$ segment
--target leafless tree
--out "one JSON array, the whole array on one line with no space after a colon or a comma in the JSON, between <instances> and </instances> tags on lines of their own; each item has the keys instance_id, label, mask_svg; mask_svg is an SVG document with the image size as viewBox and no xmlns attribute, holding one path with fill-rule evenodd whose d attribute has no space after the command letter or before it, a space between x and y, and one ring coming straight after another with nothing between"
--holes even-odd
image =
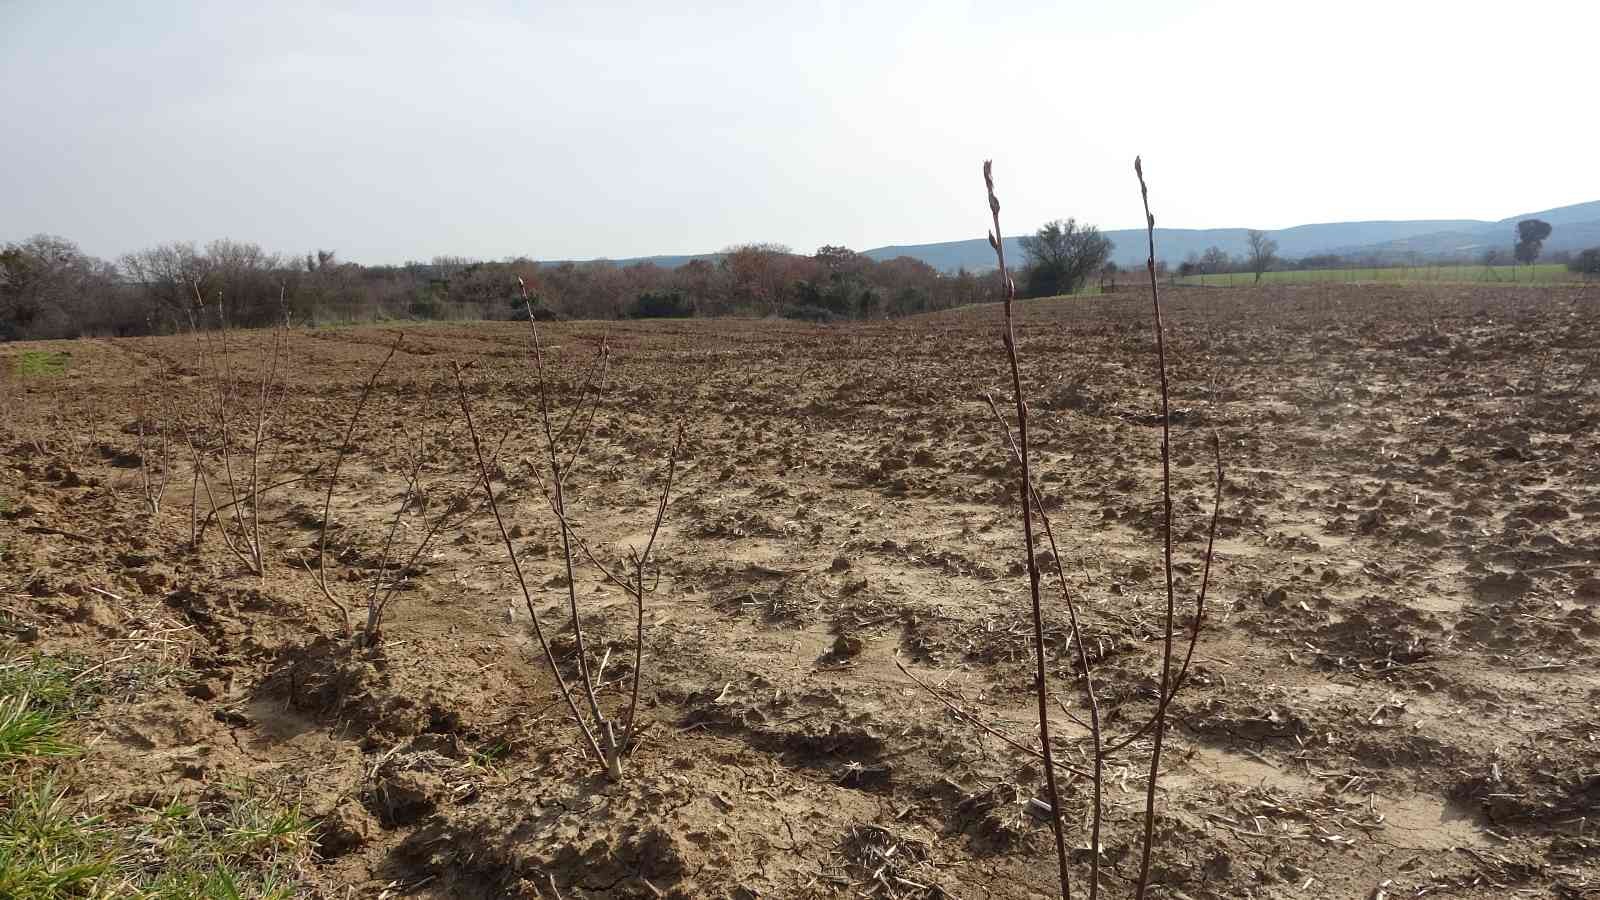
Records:
<instances>
[{"instance_id":1,"label":"leafless tree","mask_svg":"<svg viewBox=\"0 0 1600 900\"><path fill-rule=\"evenodd\" d=\"M188 322L196 292L203 296L211 296L212 288L209 278L209 264L193 243L173 242L122 256L121 264L129 279L141 288L149 298L157 304L173 322L181 324Z\"/></svg>"},{"instance_id":2,"label":"leafless tree","mask_svg":"<svg viewBox=\"0 0 1600 900\"><path fill-rule=\"evenodd\" d=\"M1263 274L1275 262L1278 245L1276 241L1269 238L1266 232L1252 229L1248 231L1247 236L1249 247L1250 263L1254 276L1255 283L1259 283Z\"/></svg>"},{"instance_id":3,"label":"leafless tree","mask_svg":"<svg viewBox=\"0 0 1600 900\"><path fill-rule=\"evenodd\" d=\"M264 576L267 557L262 533L261 499L271 487L272 458L262 456L268 440L268 423L274 419L282 400L281 366L290 332L286 312L271 331L269 344L260 350L253 385L237 369L227 307L220 295L208 304L197 283L193 287L195 306L186 312L202 363L206 395L202 404L203 414L212 433L224 480L214 489L208 470L202 441L193 432L186 436L197 477L211 508L206 520L191 530L191 541L197 544L210 521L216 519L226 547L256 576ZM210 312L216 325L214 330L200 328L199 321ZM247 426L242 442L237 440L241 426ZM219 490L226 491L223 499L217 496Z\"/></svg>"},{"instance_id":4,"label":"leafless tree","mask_svg":"<svg viewBox=\"0 0 1600 900\"><path fill-rule=\"evenodd\" d=\"M1202 274L1216 274L1225 272L1231 268L1233 263L1231 256L1220 247L1213 245L1206 249L1200 259L1200 265L1202 269Z\"/></svg>"},{"instance_id":5,"label":"leafless tree","mask_svg":"<svg viewBox=\"0 0 1600 900\"><path fill-rule=\"evenodd\" d=\"M69 338L102 329L115 331L117 319L115 305L119 298L115 267L82 252L75 243L60 237L41 234L19 242L0 245L0 339Z\"/></svg>"}]
</instances>

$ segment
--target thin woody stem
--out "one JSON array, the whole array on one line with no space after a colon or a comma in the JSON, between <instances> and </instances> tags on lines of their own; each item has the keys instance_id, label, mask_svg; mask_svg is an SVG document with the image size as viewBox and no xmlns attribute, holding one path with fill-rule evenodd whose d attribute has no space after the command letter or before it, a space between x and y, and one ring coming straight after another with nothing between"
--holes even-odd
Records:
<instances>
[{"instance_id":1,"label":"thin woody stem","mask_svg":"<svg viewBox=\"0 0 1600 900\"><path fill-rule=\"evenodd\" d=\"M991 161L984 161L984 176L994 227L989 237L997 256L1004 306L1003 342L1008 360L1016 408L1018 437L1017 443L1020 462L1019 489L1024 535L1024 552L1029 585L1034 636L1035 678L1041 745L1052 826L1055 840L1061 892L1064 900L1071 899L1070 877L1057 783L1050 741L1042 605L1040 591L1040 574L1034 554L1032 499L1027 408L1020 376L1013 319L1015 288L1006 266L999 216L1000 204L994 192Z\"/></svg>"},{"instance_id":2,"label":"thin woody stem","mask_svg":"<svg viewBox=\"0 0 1600 900\"><path fill-rule=\"evenodd\" d=\"M1090 711L1091 744L1094 750L1093 799L1091 826L1091 875L1090 900L1098 898L1100 860L1100 836L1103 824L1103 766L1105 755L1102 749L1102 734L1099 708L1094 686L1093 673L1083 640L1076 602L1069 589L1052 525L1036 487L1031 482L1028 486L1049 544L1061 594L1068 611L1071 636L1077 652L1084 679L1083 692ZM999 422L1015 459L1021 461L1022 453L1014 440L1009 426L994 399L986 394L985 399Z\"/></svg>"},{"instance_id":3,"label":"thin woody stem","mask_svg":"<svg viewBox=\"0 0 1600 900\"><path fill-rule=\"evenodd\" d=\"M680 422L676 440L669 454L665 481L658 502L654 524L643 551L634 553L635 580L632 592L636 603L636 648L630 700L619 752L626 753L631 746L635 732L637 710L643 664L645 569L664 520L675 475L677 459L684 443L685 431Z\"/></svg>"}]
</instances>

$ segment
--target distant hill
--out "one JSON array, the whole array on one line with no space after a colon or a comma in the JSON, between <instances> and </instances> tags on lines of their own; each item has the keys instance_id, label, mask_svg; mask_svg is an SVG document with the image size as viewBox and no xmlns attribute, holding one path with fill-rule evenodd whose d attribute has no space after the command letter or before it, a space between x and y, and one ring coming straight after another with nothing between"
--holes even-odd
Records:
<instances>
[{"instance_id":1,"label":"distant hill","mask_svg":"<svg viewBox=\"0 0 1600 900\"><path fill-rule=\"evenodd\" d=\"M1513 246L1515 223L1526 218L1538 218L1550 223L1554 230L1544 246L1544 253L1600 246L1600 200L1514 216L1497 221L1471 220L1419 220L1344 222L1303 225L1267 232L1279 244L1278 255L1290 259L1326 254L1393 259L1475 256L1494 246L1508 250ZM985 238L934 243L884 246L862 251L877 261L904 256L916 258L938 269L953 272L963 267L976 272L995 268L995 257ZM1213 245L1237 257L1248 252L1247 228L1198 229L1156 228L1157 257L1175 265L1191 254L1199 255ZM1122 266L1142 266L1147 256L1145 232L1136 228L1104 232L1114 242L1113 261ZM697 258L718 263L724 254L702 254L642 257L611 260L620 266L647 262L673 269ZM1018 239L1011 236L1004 241L1008 262L1025 259Z\"/></svg>"},{"instance_id":2,"label":"distant hill","mask_svg":"<svg viewBox=\"0 0 1600 900\"><path fill-rule=\"evenodd\" d=\"M1419 220L1350 222L1304 225L1267 232L1279 245L1279 255L1291 259L1330 253L1403 259L1413 253L1423 256L1475 255L1491 247L1511 248L1516 221L1539 217L1555 228L1543 247L1546 253L1600 246L1600 200L1515 216L1498 221L1468 220ZM995 267L994 255L985 238L920 245L893 245L864 251L876 260L910 255L948 272L963 267L977 271ZM1213 245L1235 256L1248 252L1247 228L1191 229L1156 228L1157 257L1176 265L1191 253L1198 255ZM1146 233L1140 229L1105 231L1114 244L1113 261L1122 266L1141 266L1147 255ZM1007 261L1024 259L1017 238L1006 238Z\"/></svg>"},{"instance_id":3,"label":"distant hill","mask_svg":"<svg viewBox=\"0 0 1600 900\"><path fill-rule=\"evenodd\" d=\"M1432 220L1405 222L1363 222L1305 225L1268 232L1279 244L1279 254L1289 259L1330 252L1331 248L1396 240L1425 233L1464 228L1484 224L1470 220ZM951 271L964 267L975 271L995 268L995 258L986 238L933 244L887 246L865 251L866 255L879 260L911 255L942 270ZM1203 229L1156 228L1155 237L1158 258L1177 264L1190 254L1199 255L1214 245L1237 257L1248 250L1247 228ZM1148 256L1146 232L1136 228L1104 232L1114 242L1113 261L1122 266L1142 265ZM1023 261L1019 238L1006 238L1007 260Z\"/></svg>"},{"instance_id":4,"label":"distant hill","mask_svg":"<svg viewBox=\"0 0 1600 900\"><path fill-rule=\"evenodd\" d=\"M1331 251L1356 255L1375 255L1387 258L1402 258L1415 254L1421 257L1458 256L1475 256L1490 248L1508 249L1514 244L1516 222L1531 218L1541 219L1553 225L1552 235L1544 242L1544 252L1576 251L1600 245L1600 201L1518 215L1495 222L1471 222L1455 227L1423 232L1382 241L1338 247Z\"/></svg>"}]
</instances>

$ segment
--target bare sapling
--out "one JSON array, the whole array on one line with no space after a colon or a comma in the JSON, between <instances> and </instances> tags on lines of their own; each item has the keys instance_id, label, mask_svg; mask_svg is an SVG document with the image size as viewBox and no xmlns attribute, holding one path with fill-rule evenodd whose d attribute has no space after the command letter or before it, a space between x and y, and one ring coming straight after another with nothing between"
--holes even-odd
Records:
<instances>
[{"instance_id":1,"label":"bare sapling","mask_svg":"<svg viewBox=\"0 0 1600 900\"><path fill-rule=\"evenodd\" d=\"M149 421L148 406L137 415L138 454L141 495L147 512L153 520L159 516L172 472L172 448L170 416ZM156 435L151 436L152 425Z\"/></svg>"},{"instance_id":2,"label":"bare sapling","mask_svg":"<svg viewBox=\"0 0 1600 900\"><path fill-rule=\"evenodd\" d=\"M1152 317L1155 330L1161 411L1162 514L1163 570L1166 604L1163 622L1163 643L1159 701L1148 728L1154 733L1147 781L1140 865L1136 889L1136 900L1143 900L1149 887L1150 869L1154 846L1155 808L1163 746L1170 705L1188 672L1202 624L1213 559L1223 480L1220 440L1214 431L1212 436L1216 462L1216 476L1213 509L1204 559L1201 583L1197 592L1189 646L1179 672L1173 673L1174 635L1177 627L1173 535L1173 511L1170 464L1171 426L1170 393L1165 331L1157 270L1154 239L1155 217L1150 211L1148 187L1144 177L1141 158L1136 157L1134 164L1146 220L1148 255L1146 264L1152 298Z\"/></svg>"},{"instance_id":3,"label":"bare sapling","mask_svg":"<svg viewBox=\"0 0 1600 900\"><path fill-rule=\"evenodd\" d=\"M1027 486L1050 549L1050 554L1063 604L1068 612L1070 642L1076 650L1081 676L1082 693L1090 714L1089 727L1093 761L1090 854L1091 870L1090 899L1098 898L1101 841L1104 813L1104 792L1103 773L1105 757L1099 705L1094 683L1093 670L1084 641L1077 604L1064 571L1061 552L1042 497L1030 479ZM1014 460L1022 468L1026 458L1003 413L992 396L986 394L985 399L1000 425Z\"/></svg>"},{"instance_id":4,"label":"bare sapling","mask_svg":"<svg viewBox=\"0 0 1600 900\"><path fill-rule=\"evenodd\" d=\"M192 460L191 475L194 484L190 509L190 549L198 549L204 536L212 524L222 520L223 512L245 504L241 501L218 500L211 486L212 471L208 466L206 454L199 448L203 438L197 434L197 430L186 425L179 425ZM317 467L262 486L257 493L258 499L278 490L317 477L321 467ZM209 507L203 519L199 514L200 499L203 494ZM225 542L233 538L232 532L223 530ZM240 546L236 543L230 549Z\"/></svg>"},{"instance_id":5,"label":"bare sapling","mask_svg":"<svg viewBox=\"0 0 1600 900\"><path fill-rule=\"evenodd\" d=\"M269 411L277 406L273 393L279 386L279 367L288 334L287 308L280 325L273 328L270 362L262 366L262 371L257 387L256 405L254 411L254 426L249 447L248 504L249 532L248 545L255 565L254 570L258 575L265 574L265 554L261 531L261 517L260 504L265 480L270 477L270 469L263 471L261 464L267 425L270 417ZM240 520L240 530L244 532L244 522ZM235 506L236 514L241 511Z\"/></svg>"},{"instance_id":6,"label":"bare sapling","mask_svg":"<svg viewBox=\"0 0 1600 900\"><path fill-rule=\"evenodd\" d=\"M327 542L326 531L319 538L319 557L316 569L307 566L326 598L344 615L344 636L354 638L352 648L359 650L378 649L384 642L384 622L392 602L409 586L422 558L446 529L460 525L477 510L469 499L474 488L471 480L463 484L457 476L444 473L430 480L427 473L439 467L434 448L451 445L451 435L438 436L421 430L408 439L411 454L404 469L406 477L399 501L383 527L381 543L363 555L368 568L358 597L366 612L362 627L352 635L350 631L349 611L356 602L342 598L327 576L326 556ZM330 520L336 473L325 494L324 523ZM351 421L359 420L364 400L358 403ZM346 430L347 444L353 439L354 427ZM398 338L390 352L390 358L401 343ZM371 382L384 367L380 364ZM371 395L370 383L363 395Z\"/></svg>"},{"instance_id":7,"label":"bare sapling","mask_svg":"<svg viewBox=\"0 0 1600 900\"><path fill-rule=\"evenodd\" d=\"M635 654L627 711L621 720L623 730L621 738L616 738L614 723L602 719L600 731L608 772L614 779L621 776L621 760L631 752L637 733L637 712L644 658L645 599L659 587L659 571L647 578L647 569L664 520L676 471L676 465L685 437L685 429L680 422L674 443L668 457L651 529L643 548L629 546L621 563L608 565L600 559L570 521L550 482L545 481L538 469L534 471L548 503L570 542L605 579L628 595L635 603ZM569 575L569 600L575 603L575 591ZM566 556L570 573L573 559L571 549L566 549ZM598 673L592 679L597 684L603 680ZM575 630L579 619L574 618Z\"/></svg>"},{"instance_id":8,"label":"bare sapling","mask_svg":"<svg viewBox=\"0 0 1600 900\"><path fill-rule=\"evenodd\" d=\"M407 582L422 556L447 526L461 524L475 509L461 494L460 485L441 491L439 482L429 487L423 484L424 469L431 459L428 453L426 436L418 436L404 494L390 521L377 564L367 583L365 596L366 620L356 642L358 647L378 647L383 641L383 622L390 604ZM404 532L410 533L403 517L414 508L423 520L422 537L407 549L407 539L400 536Z\"/></svg>"},{"instance_id":9,"label":"bare sapling","mask_svg":"<svg viewBox=\"0 0 1600 900\"><path fill-rule=\"evenodd\" d=\"M194 444L192 433L185 425L182 430L191 458L191 478L189 520L189 546L191 551L197 551L200 543L199 516L200 486L200 476L203 462Z\"/></svg>"},{"instance_id":10,"label":"bare sapling","mask_svg":"<svg viewBox=\"0 0 1600 900\"><path fill-rule=\"evenodd\" d=\"M603 383L609 356L603 341L584 376L577 400L568 408L564 425L557 427L543 345L530 304L529 321L542 440L542 463L531 467L560 534L568 609L573 631L576 683L571 685L565 677L535 605L494 486L490 459L485 453L463 376L467 367L455 367L458 397L479 468L479 481L504 546L540 648L556 679L557 687L583 737L585 748L600 768L613 780L623 777L623 760L638 747L638 704L645 661L644 642L646 599L659 586L659 572L651 566L668 508L686 432L680 423L661 476L650 533L642 546L627 547L622 563L605 564L580 532L569 510L566 485L570 472L582 458L604 390ZM600 699L608 654L591 667L578 600L577 577L580 557L634 602L634 658L625 710L618 719L608 716Z\"/></svg>"},{"instance_id":11,"label":"bare sapling","mask_svg":"<svg viewBox=\"0 0 1600 900\"><path fill-rule=\"evenodd\" d=\"M1060 808L1058 770L1087 780L1093 791L1089 825L1090 899L1097 900L1101 884L1101 854L1106 815L1104 762L1148 735L1153 740L1142 816L1140 868L1134 894L1142 900L1149 886L1161 758L1170 705L1187 680L1204 619L1220 511L1223 475L1219 437L1213 432L1211 442L1216 459L1213 503L1200 583L1195 596L1186 650L1178 661L1174 639L1178 632L1170 468L1171 422L1167 351L1154 247L1154 224L1140 160L1135 162L1145 208L1149 254L1147 262L1156 332L1156 356L1162 431L1162 550L1165 596L1161 633L1161 676L1155 711L1138 727L1117 739L1107 739L1091 658L1084 639L1085 621L1063 568L1061 547L1031 470L1028 407L1024 393L1014 317L1015 287L1006 263L991 162L983 166L993 226L988 237L997 257L1003 313L1002 339L1014 403L1014 425L993 396L984 396L1004 435L1005 444L1017 469L1024 561L1028 578L1039 736L1039 748L1028 747L987 724L902 666L900 670L964 721L1043 762L1061 896L1071 900L1071 880L1066 851L1065 823ZM1053 575L1066 615L1077 680L1090 719L1085 723L1058 698L1054 700L1063 713L1088 730L1093 772L1055 761L1051 745L1046 650L1039 539L1041 533L1053 560Z\"/></svg>"},{"instance_id":12,"label":"bare sapling","mask_svg":"<svg viewBox=\"0 0 1600 900\"><path fill-rule=\"evenodd\" d=\"M336 449L331 472L327 481L319 531L316 568L314 574L317 585L325 597L341 614L343 626L342 636L349 637L351 624L349 609L328 586L326 560L332 500L344 460L353 448L353 440L363 412L382 373L397 352L404 338L404 333L400 331L386 354L375 368L364 384L340 443ZM415 484L414 477L408 481L407 501ZM420 469L421 456L419 452L417 461Z\"/></svg>"},{"instance_id":13,"label":"bare sapling","mask_svg":"<svg viewBox=\"0 0 1600 900\"><path fill-rule=\"evenodd\" d=\"M199 479L211 508L206 520L217 519L225 545L253 575L263 576L266 569L266 555L262 535L260 507L262 495L269 489L270 461L264 471L261 461L272 411L281 400L279 369L288 335L287 311L271 332L270 350L264 351L250 390L254 401L241 414L237 409L241 378L235 375L225 302L219 294L214 304L217 327L215 333L201 327L208 306L197 282L192 285L202 322L189 317L209 379L205 408L210 428L215 432L224 482L214 490L206 468L204 448L190 436L191 452ZM234 436L242 414L249 429L239 463L235 464ZM202 524L192 530L192 540L197 544L206 527ZM225 499L218 501L217 490L225 490ZM225 508L232 519L222 517Z\"/></svg>"}]
</instances>

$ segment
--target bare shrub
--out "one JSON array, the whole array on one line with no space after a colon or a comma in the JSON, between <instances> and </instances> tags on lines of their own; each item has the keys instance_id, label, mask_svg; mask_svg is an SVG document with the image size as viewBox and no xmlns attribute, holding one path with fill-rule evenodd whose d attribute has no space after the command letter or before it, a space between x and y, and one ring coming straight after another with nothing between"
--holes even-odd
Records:
<instances>
[{"instance_id":1,"label":"bare shrub","mask_svg":"<svg viewBox=\"0 0 1600 900\"><path fill-rule=\"evenodd\" d=\"M560 428L556 428L548 374L536 318L524 286L522 292L526 304L543 441L543 470L535 465L534 474L560 533L567 595L574 636L578 691L563 675L534 603L494 487L492 468L474 421L464 375L470 366L456 365L454 371L457 394L478 467L479 480L516 579L538 643L570 713L583 736L585 748L611 779L622 777L622 760L635 748L638 702L644 658L645 597L656 589L660 577L651 578L650 562L668 507L685 433L681 422L665 464L650 533L643 547L627 547L623 564L604 564L578 530L569 515L564 487L566 478L584 451L603 392L603 380L610 354L602 341ZM577 596L576 572L580 556L607 580L635 601L635 659L626 711L619 720L606 716L596 689L601 675L590 666Z\"/></svg>"},{"instance_id":2,"label":"bare shrub","mask_svg":"<svg viewBox=\"0 0 1600 900\"><path fill-rule=\"evenodd\" d=\"M137 415L136 429L138 437L137 451L141 493L148 514L153 518L159 516L172 472L172 459L171 420L170 411L151 420L147 408Z\"/></svg>"},{"instance_id":3,"label":"bare shrub","mask_svg":"<svg viewBox=\"0 0 1600 900\"><path fill-rule=\"evenodd\" d=\"M1134 163L1145 208L1149 254L1147 261L1155 332L1161 432L1162 551L1166 598L1163 625L1160 688L1155 712L1140 726L1121 738L1107 741L1103 731L1093 669L1084 636L1086 628L1064 572L1055 534L1033 479L1028 425L1029 407L1025 397L1014 320L1015 288L1005 257L991 162L984 163L984 175L993 226L988 238L997 255L1003 305L1002 343L1005 351L1016 422L1012 425L993 396L985 396L1003 431L1008 449L1017 469L1018 493L1023 530L1022 550L1029 586L1035 688L1040 742L1037 750L1006 737L900 666L901 670L964 720L1043 761L1047 808L1054 838L1061 897L1071 899L1071 880L1057 779L1058 770L1089 779L1093 792L1090 826L1090 899L1098 898L1105 808L1104 761L1149 734L1153 740L1142 821L1142 848L1135 894L1142 899L1148 889L1154 840L1155 804L1169 706L1186 680L1203 622L1220 504L1223 475L1218 437L1212 435L1217 467L1214 500L1201 581L1196 594L1187 650L1176 666L1177 601L1174 576L1173 515L1170 466L1171 412L1165 336L1154 243L1154 216L1150 213L1141 160ZM1046 639L1039 559L1053 559L1054 576L1068 620L1071 645L1082 677L1080 683L1088 711L1093 773L1055 761L1051 745L1046 660ZM1040 531L1050 552L1048 558L1040 552ZM1057 698L1061 712L1076 720L1070 710Z\"/></svg>"},{"instance_id":4,"label":"bare shrub","mask_svg":"<svg viewBox=\"0 0 1600 900\"><path fill-rule=\"evenodd\" d=\"M405 468L407 475L401 498L386 523L380 544L360 552L347 540L347 551L363 559L369 570L359 594L367 612L362 629L354 635L356 648L374 648L382 643L382 624L389 606L399 592L407 586L422 556L447 526L461 523L473 510L463 496L464 491L445 476L425 484L427 471L436 467L435 448L450 441L433 438L420 426L408 442L410 457ZM355 439L365 411L383 372L400 348L405 336L402 331L366 380L336 449L324 492L314 570L307 564L322 595L340 612L343 636L351 637L351 600L339 596L328 577L328 552L333 500L346 459L355 449ZM411 539L414 529L406 520L412 514L421 519L421 538ZM408 420L422 423L427 417L411 416Z\"/></svg>"},{"instance_id":5,"label":"bare shrub","mask_svg":"<svg viewBox=\"0 0 1600 900\"><path fill-rule=\"evenodd\" d=\"M197 509L191 511L191 540L197 546L211 520L216 519L226 547L253 575L265 574L266 556L262 537L260 505L263 494L271 488L271 461L263 468L263 454L271 412L283 400L279 369L288 338L289 324L286 314L271 328L270 349L259 352L255 374L248 380L234 369L235 355L230 340L228 311L220 295L209 308L216 314L214 331L203 320L208 308L198 282L192 285L196 304L188 319L197 344L206 392L202 405L202 417L216 442L215 448L224 480L214 489L206 464L205 446L192 430L186 435L198 480L211 508L204 522L195 523ZM236 436L242 423L246 428L242 447L236 448ZM225 500L218 501L217 493L225 490ZM247 391L244 401L240 399L241 390Z\"/></svg>"}]
</instances>

